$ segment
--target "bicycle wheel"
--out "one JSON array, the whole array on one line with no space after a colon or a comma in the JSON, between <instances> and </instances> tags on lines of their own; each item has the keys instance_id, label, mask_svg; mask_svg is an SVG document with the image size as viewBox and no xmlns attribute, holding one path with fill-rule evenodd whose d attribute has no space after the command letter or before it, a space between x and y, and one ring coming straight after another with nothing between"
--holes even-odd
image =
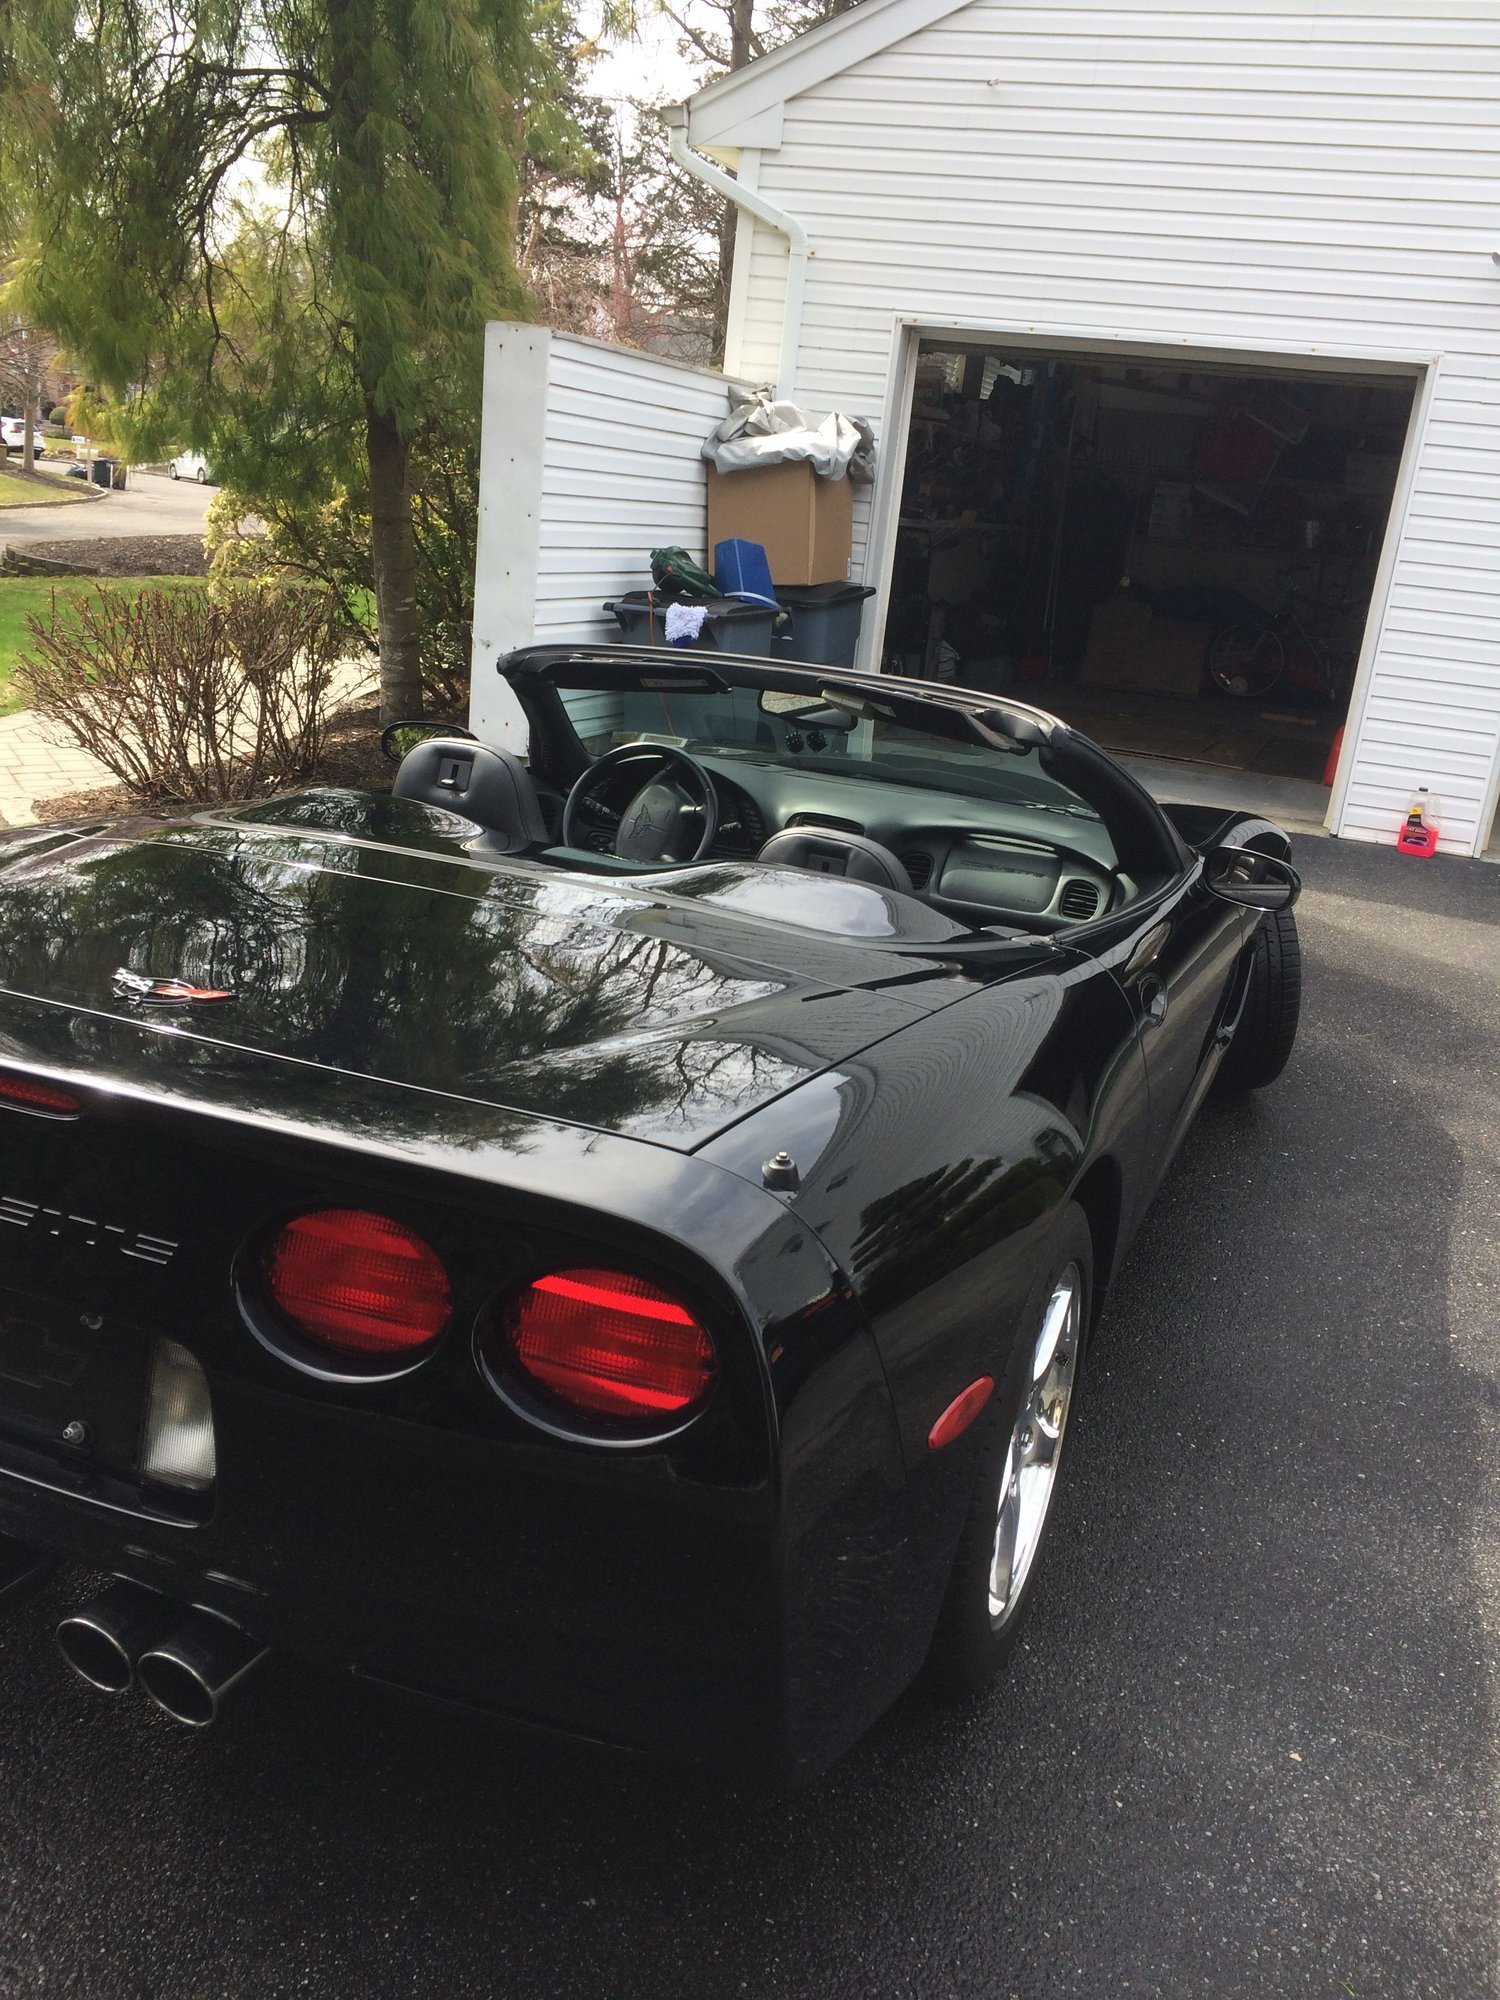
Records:
<instances>
[{"instance_id":1,"label":"bicycle wheel","mask_svg":"<svg viewBox=\"0 0 1500 2000\"><path fill-rule=\"evenodd\" d=\"M1285 662L1283 642L1274 631L1245 622L1239 622L1224 628L1213 639L1208 650L1207 665L1210 678L1220 691L1238 698L1256 698L1268 692L1281 677Z\"/></svg>"}]
</instances>

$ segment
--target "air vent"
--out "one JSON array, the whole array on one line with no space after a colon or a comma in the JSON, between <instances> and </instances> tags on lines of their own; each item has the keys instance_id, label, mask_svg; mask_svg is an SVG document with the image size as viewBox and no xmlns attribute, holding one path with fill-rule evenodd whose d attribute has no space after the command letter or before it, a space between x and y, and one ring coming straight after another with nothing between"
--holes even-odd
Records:
<instances>
[{"instance_id":1,"label":"air vent","mask_svg":"<svg viewBox=\"0 0 1500 2000\"><path fill-rule=\"evenodd\" d=\"M1067 882L1063 890L1059 905L1060 912L1063 916L1080 921L1090 919L1099 908L1100 894L1096 885L1085 880L1074 879Z\"/></svg>"},{"instance_id":2,"label":"air vent","mask_svg":"<svg viewBox=\"0 0 1500 2000\"><path fill-rule=\"evenodd\" d=\"M763 816L758 806L752 798L742 794L738 803L738 819L742 837L749 851L755 853L766 843L766 830Z\"/></svg>"},{"instance_id":3,"label":"air vent","mask_svg":"<svg viewBox=\"0 0 1500 2000\"><path fill-rule=\"evenodd\" d=\"M748 795L736 789L732 792L720 780L721 817L714 852L722 856L756 855L765 843L766 833L764 818L756 802Z\"/></svg>"},{"instance_id":4,"label":"air vent","mask_svg":"<svg viewBox=\"0 0 1500 2000\"><path fill-rule=\"evenodd\" d=\"M814 812L803 812L791 815L786 823L788 827L815 827L864 837L866 829L862 824L840 817Z\"/></svg>"},{"instance_id":5,"label":"air vent","mask_svg":"<svg viewBox=\"0 0 1500 2000\"><path fill-rule=\"evenodd\" d=\"M907 871L914 889L919 892L925 890L930 880L934 865L934 856L925 850L905 850L899 857Z\"/></svg>"}]
</instances>

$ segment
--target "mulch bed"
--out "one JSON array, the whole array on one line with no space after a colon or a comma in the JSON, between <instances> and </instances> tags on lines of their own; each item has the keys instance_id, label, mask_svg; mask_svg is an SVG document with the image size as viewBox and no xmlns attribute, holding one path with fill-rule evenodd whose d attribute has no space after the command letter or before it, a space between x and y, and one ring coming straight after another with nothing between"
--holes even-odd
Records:
<instances>
[{"instance_id":1,"label":"mulch bed","mask_svg":"<svg viewBox=\"0 0 1500 2000\"><path fill-rule=\"evenodd\" d=\"M73 565L81 573L112 577L179 576L197 577L207 575L208 563L201 535L181 534L52 541L28 544L23 553Z\"/></svg>"},{"instance_id":2,"label":"mulch bed","mask_svg":"<svg viewBox=\"0 0 1500 2000\"><path fill-rule=\"evenodd\" d=\"M383 792L390 790L396 768L384 758L379 746L380 723L378 705L372 702L342 710L331 720L323 754L314 772L291 790L312 784ZM33 809L45 822L142 814L166 819L203 809L199 806L145 801L127 787L113 786L33 802Z\"/></svg>"}]
</instances>

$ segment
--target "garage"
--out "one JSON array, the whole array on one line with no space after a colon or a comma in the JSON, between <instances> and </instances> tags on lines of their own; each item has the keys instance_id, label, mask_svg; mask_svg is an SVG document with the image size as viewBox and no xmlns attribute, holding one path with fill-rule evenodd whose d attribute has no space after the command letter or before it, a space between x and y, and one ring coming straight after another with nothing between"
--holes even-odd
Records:
<instances>
[{"instance_id":1,"label":"garage","mask_svg":"<svg viewBox=\"0 0 1500 2000\"><path fill-rule=\"evenodd\" d=\"M474 664L478 725L502 733L514 723L490 711L498 652L531 636L602 637L601 601L638 580L644 551L669 539L708 553L701 447L734 386L767 387L808 411L868 418L877 440L875 483L856 494L847 578L870 589L857 665L953 676L1036 700L1124 754L1158 797L1250 805L1341 838L1393 845L1416 794L1437 801L1443 854L1500 854L1500 156L1493 141L1500 74L1494 2L1174 0L1147 8L1129 0L866 0L701 91L669 121L674 158L738 209L722 372L715 377L641 355L498 330L491 345Z\"/></svg>"},{"instance_id":2,"label":"garage","mask_svg":"<svg viewBox=\"0 0 1500 2000\"><path fill-rule=\"evenodd\" d=\"M1152 361L1057 351L963 335L920 340L915 363L881 663L884 669L1008 691L1033 699L1154 775L1165 764L1179 789L1200 766L1218 790L1320 824L1353 688L1415 399L1412 376Z\"/></svg>"}]
</instances>

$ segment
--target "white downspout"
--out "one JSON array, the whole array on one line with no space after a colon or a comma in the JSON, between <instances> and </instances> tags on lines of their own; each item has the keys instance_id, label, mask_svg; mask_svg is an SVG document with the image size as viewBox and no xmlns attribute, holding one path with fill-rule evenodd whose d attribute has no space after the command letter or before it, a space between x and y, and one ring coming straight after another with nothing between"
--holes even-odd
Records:
<instances>
[{"instance_id":1,"label":"white downspout","mask_svg":"<svg viewBox=\"0 0 1500 2000\"><path fill-rule=\"evenodd\" d=\"M671 155L675 163L718 193L786 237L789 248L787 285L776 389L778 399L791 398L799 349L808 260L810 253L809 240L803 224L794 216L747 187L691 149L688 142L688 105L678 104L665 109Z\"/></svg>"}]
</instances>

